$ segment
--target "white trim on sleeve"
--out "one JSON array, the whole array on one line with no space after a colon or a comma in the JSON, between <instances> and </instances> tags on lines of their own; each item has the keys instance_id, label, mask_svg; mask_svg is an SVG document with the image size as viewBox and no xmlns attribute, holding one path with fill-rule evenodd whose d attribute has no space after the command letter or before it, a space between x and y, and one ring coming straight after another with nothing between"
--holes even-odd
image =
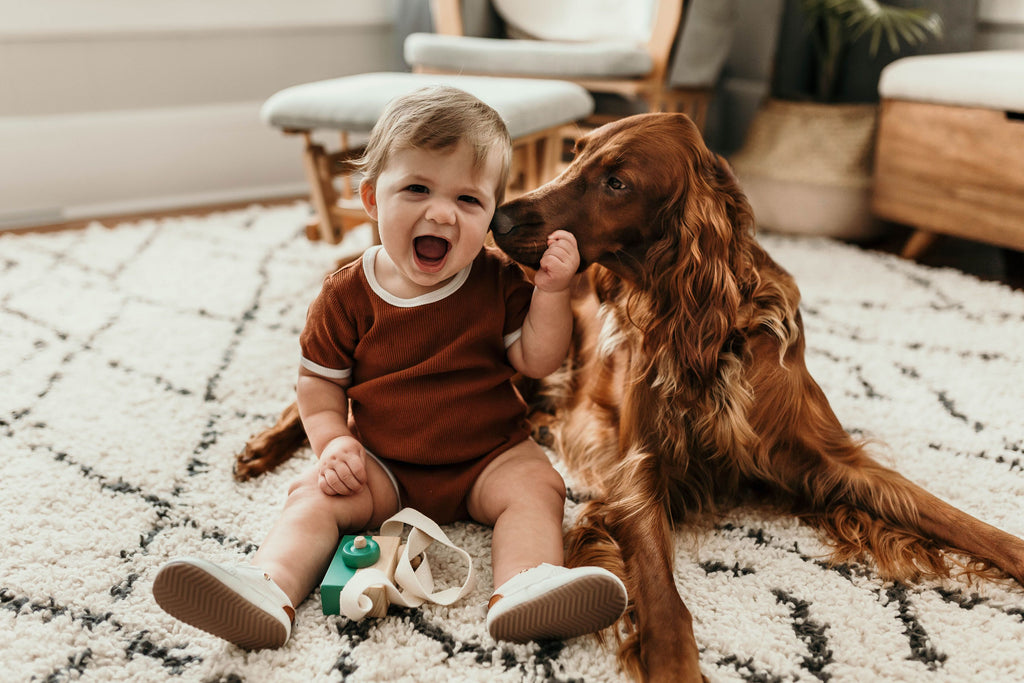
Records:
<instances>
[{"instance_id":1,"label":"white trim on sleeve","mask_svg":"<svg viewBox=\"0 0 1024 683\"><path fill-rule=\"evenodd\" d=\"M516 330L508 334L503 337L504 345L505 349L507 349L522 337L522 326Z\"/></svg>"},{"instance_id":2,"label":"white trim on sleeve","mask_svg":"<svg viewBox=\"0 0 1024 683\"><path fill-rule=\"evenodd\" d=\"M351 368L341 369L333 369L322 366L304 357L300 357L300 362L301 366L313 373L329 379L340 380L345 380L351 378Z\"/></svg>"}]
</instances>

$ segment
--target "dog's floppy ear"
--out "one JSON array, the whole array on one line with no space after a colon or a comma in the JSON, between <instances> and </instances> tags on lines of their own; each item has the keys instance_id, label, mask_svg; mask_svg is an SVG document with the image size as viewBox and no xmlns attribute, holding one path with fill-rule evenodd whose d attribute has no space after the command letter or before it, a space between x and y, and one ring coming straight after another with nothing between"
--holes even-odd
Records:
<instances>
[{"instance_id":1,"label":"dog's floppy ear","mask_svg":"<svg viewBox=\"0 0 1024 683\"><path fill-rule=\"evenodd\" d=\"M752 213L728 164L719 156L710 152L699 142L684 152L691 158L681 180L681 192L664 213L664 237L648 251L648 290L652 292L651 303L655 309L645 331L645 347L652 353L658 348L671 348L682 364L700 382L712 381L718 370L719 356L734 331L744 288L753 273L749 251L744 246L752 226Z\"/></svg>"}]
</instances>

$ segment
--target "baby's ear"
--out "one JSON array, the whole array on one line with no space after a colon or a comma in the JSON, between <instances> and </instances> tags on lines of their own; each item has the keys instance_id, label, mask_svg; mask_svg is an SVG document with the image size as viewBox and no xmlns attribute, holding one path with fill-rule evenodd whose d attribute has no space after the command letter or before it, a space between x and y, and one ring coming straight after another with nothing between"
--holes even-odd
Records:
<instances>
[{"instance_id":1,"label":"baby's ear","mask_svg":"<svg viewBox=\"0 0 1024 683\"><path fill-rule=\"evenodd\" d=\"M360 181L359 190L360 196L364 209L371 219L377 220L377 209L375 185L367 180Z\"/></svg>"}]
</instances>

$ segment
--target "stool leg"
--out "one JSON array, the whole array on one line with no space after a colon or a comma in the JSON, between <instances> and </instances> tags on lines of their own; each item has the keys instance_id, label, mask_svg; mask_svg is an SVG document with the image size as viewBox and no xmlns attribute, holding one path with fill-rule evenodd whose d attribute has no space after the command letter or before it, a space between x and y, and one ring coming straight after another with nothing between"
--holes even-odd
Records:
<instances>
[{"instance_id":1,"label":"stool leg","mask_svg":"<svg viewBox=\"0 0 1024 683\"><path fill-rule=\"evenodd\" d=\"M342 179L342 191L341 195L343 199L351 199L354 195L354 191L352 181L352 177L350 173L345 173ZM342 131L340 134L340 148L343 152L349 150L349 137L348 132Z\"/></svg>"},{"instance_id":2,"label":"stool leg","mask_svg":"<svg viewBox=\"0 0 1024 683\"><path fill-rule=\"evenodd\" d=\"M334 244L339 242L342 234L341 227L335 225L331 207L335 206L338 198L333 185L326 153L322 146L314 143L310 131L302 131L305 144L303 155L303 164L310 187L312 201L318 217L319 227L319 238L329 243ZM307 229L307 237L311 233Z\"/></svg>"},{"instance_id":3,"label":"stool leg","mask_svg":"<svg viewBox=\"0 0 1024 683\"><path fill-rule=\"evenodd\" d=\"M527 192L530 189L527 184L527 158L526 148L520 144L516 144L513 148L513 156L511 170L508 185L506 189L506 200Z\"/></svg>"},{"instance_id":4,"label":"stool leg","mask_svg":"<svg viewBox=\"0 0 1024 683\"><path fill-rule=\"evenodd\" d=\"M542 171L540 181L544 183L549 181L556 177L559 173L559 166L561 162L562 144L562 137L559 130L555 130L548 135L544 141L544 153L542 167Z\"/></svg>"},{"instance_id":5,"label":"stool leg","mask_svg":"<svg viewBox=\"0 0 1024 683\"><path fill-rule=\"evenodd\" d=\"M916 260L938 239L936 234L925 230L917 229L910 235L901 252L901 257L911 260Z\"/></svg>"},{"instance_id":6,"label":"stool leg","mask_svg":"<svg viewBox=\"0 0 1024 683\"><path fill-rule=\"evenodd\" d=\"M538 147L541 143L541 139L535 139L528 142L525 147L524 174L524 183L526 192L537 188L541 184L539 177L540 173Z\"/></svg>"}]
</instances>

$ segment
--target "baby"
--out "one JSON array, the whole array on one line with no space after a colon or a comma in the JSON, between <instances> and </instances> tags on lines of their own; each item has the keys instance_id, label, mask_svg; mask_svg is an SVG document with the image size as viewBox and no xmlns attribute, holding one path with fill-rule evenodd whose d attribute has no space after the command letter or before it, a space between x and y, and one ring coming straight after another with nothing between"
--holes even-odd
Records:
<instances>
[{"instance_id":1,"label":"baby","mask_svg":"<svg viewBox=\"0 0 1024 683\"><path fill-rule=\"evenodd\" d=\"M318 585L342 535L376 527L404 506L415 508L440 524L469 519L493 527L492 562L495 589L488 606L487 627L494 639L516 641L574 637L610 626L626 608L626 589L616 576L598 567L563 568L564 482L529 433L525 405L510 381L515 372L541 378L558 368L566 356L571 334L570 282L580 263L574 235L558 230L552 232L532 285L504 254L483 244L494 212L503 197L511 162L511 141L504 122L494 110L468 93L436 86L393 100L372 131L361 165L360 197L368 215L377 222L382 245L369 248L361 259L328 276L310 308L302 335L297 397L302 422L318 461L290 486L283 512L248 565L226 567L193 557L174 560L160 568L152 590L161 607L177 618L247 649L279 647L289 639L296 606Z\"/></svg>"}]
</instances>

